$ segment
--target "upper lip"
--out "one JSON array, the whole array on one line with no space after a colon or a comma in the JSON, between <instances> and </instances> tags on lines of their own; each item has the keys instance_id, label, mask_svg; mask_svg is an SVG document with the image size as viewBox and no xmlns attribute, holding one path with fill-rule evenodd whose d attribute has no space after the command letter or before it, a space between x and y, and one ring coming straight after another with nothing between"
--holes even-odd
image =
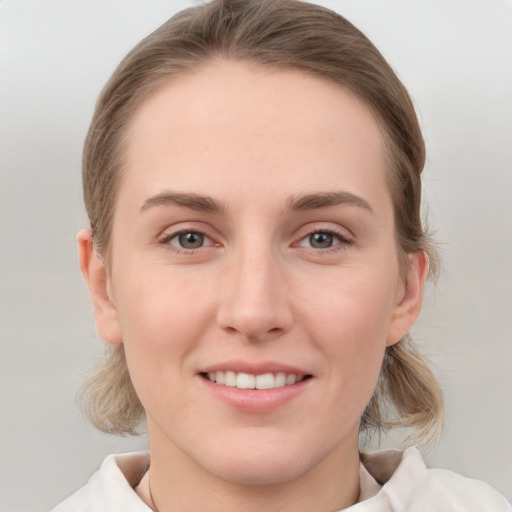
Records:
<instances>
[{"instance_id":1,"label":"upper lip","mask_svg":"<svg viewBox=\"0 0 512 512\"><path fill-rule=\"evenodd\" d=\"M287 364L275 361L255 362L250 362L242 360L230 360L205 367L201 369L199 373L207 373L220 371L224 372L231 371L238 373L244 373L256 375L260 375L268 373L282 373L300 375L310 375L311 373L297 367Z\"/></svg>"}]
</instances>

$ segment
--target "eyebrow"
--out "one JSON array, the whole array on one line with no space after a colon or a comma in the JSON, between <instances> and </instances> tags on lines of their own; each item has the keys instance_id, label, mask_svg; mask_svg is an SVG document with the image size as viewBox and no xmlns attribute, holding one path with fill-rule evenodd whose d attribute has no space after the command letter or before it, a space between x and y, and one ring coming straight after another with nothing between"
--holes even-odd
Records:
<instances>
[{"instance_id":1,"label":"eyebrow","mask_svg":"<svg viewBox=\"0 0 512 512\"><path fill-rule=\"evenodd\" d=\"M374 211L366 200L359 196L349 192L343 191L336 191L332 192L328 192L302 195L295 195L291 197L288 203L287 208L288 211L304 211L340 205L352 205L363 209L375 215Z\"/></svg>"},{"instance_id":2,"label":"eyebrow","mask_svg":"<svg viewBox=\"0 0 512 512\"><path fill-rule=\"evenodd\" d=\"M174 206L185 207L195 211L211 213L222 213L225 209L223 205L219 202L210 197L197 195L192 193L165 192L149 198L144 202L140 210L140 214L155 207L162 206Z\"/></svg>"},{"instance_id":3,"label":"eyebrow","mask_svg":"<svg viewBox=\"0 0 512 512\"><path fill-rule=\"evenodd\" d=\"M368 202L361 197L346 191L336 191L334 192L327 192L292 196L287 203L286 211L292 212L299 211L305 211L322 208L341 205L350 205L362 208L375 215L375 213ZM155 207L162 206L178 206L201 212L221 214L225 212L225 208L223 204L213 198L192 193L165 192L148 198L143 204L139 212L142 213Z\"/></svg>"}]
</instances>

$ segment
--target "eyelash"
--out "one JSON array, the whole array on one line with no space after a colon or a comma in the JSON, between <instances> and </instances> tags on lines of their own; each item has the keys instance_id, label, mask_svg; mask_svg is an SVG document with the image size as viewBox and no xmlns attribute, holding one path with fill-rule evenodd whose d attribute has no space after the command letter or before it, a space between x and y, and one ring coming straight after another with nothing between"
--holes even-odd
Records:
<instances>
[{"instance_id":1,"label":"eyelash","mask_svg":"<svg viewBox=\"0 0 512 512\"><path fill-rule=\"evenodd\" d=\"M217 245L214 240L203 231L198 229L184 229L167 234L157 242L166 249L178 254L197 254L198 250L206 248L210 245ZM299 247L303 247L317 254L333 252L341 250L353 244L353 240L349 239L346 235L336 230L330 229L314 229L309 231L291 246ZM213 244L206 245L202 245L196 248L185 248L169 243L174 239L185 234L192 234L199 235L209 240ZM303 245L303 242L314 235L327 235L337 239L337 243L325 248L312 247L311 245Z\"/></svg>"},{"instance_id":2,"label":"eyelash","mask_svg":"<svg viewBox=\"0 0 512 512\"><path fill-rule=\"evenodd\" d=\"M163 246L167 250L172 251L177 254L193 254L197 253L198 249L202 249L206 246L203 245L197 248L193 249L189 249L175 245L171 244L170 242L181 235L190 234L200 235L209 240L215 244L211 237L204 232L200 230L196 229L183 229L178 231L168 234L158 241L159 245Z\"/></svg>"},{"instance_id":3,"label":"eyelash","mask_svg":"<svg viewBox=\"0 0 512 512\"><path fill-rule=\"evenodd\" d=\"M300 238L298 242L294 244L307 249L311 250L317 253L323 252L323 253L341 250L353 244L353 240L349 239L345 234L333 229L314 229L307 232L304 236ZM333 236L338 242L326 248L317 248L310 246L302 245L302 243L314 235L319 235L317 234Z\"/></svg>"}]
</instances>

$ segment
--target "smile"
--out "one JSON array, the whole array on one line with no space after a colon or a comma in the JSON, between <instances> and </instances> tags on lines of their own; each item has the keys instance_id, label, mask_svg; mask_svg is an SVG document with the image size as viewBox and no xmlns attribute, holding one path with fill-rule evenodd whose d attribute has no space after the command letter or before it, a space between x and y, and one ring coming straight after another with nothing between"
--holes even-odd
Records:
<instances>
[{"instance_id":1,"label":"smile","mask_svg":"<svg viewBox=\"0 0 512 512\"><path fill-rule=\"evenodd\" d=\"M276 373L267 373L255 375L249 373L229 371L218 371L201 374L210 381L219 385L231 387L235 387L241 389L258 389L260 390L277 388L294 385L310 377L309 375L300 375L289 373L280 372Z\"/></svg>"}]
</instances>

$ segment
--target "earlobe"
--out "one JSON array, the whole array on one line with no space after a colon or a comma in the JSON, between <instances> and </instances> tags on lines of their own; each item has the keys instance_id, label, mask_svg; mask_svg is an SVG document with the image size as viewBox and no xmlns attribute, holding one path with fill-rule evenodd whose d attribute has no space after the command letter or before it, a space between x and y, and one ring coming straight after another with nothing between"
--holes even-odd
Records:
<instances>
[{"instance_id":1,"label":"earlobe","mask_svg":"<svg viewBox=\"0 0 512 512\"><path fill-rule=\"evenodd\" d=\"M400 291L391 321L387 343L388 346L396 343L406 335L412 327L418 316L421 310L424 289L429 269L428 255L423 251L418 251L408 255L409 264L409 268L406 281Z\"/></svg>"},{"instance_id":2,"label":"earlobe","mask_svg":"<svg viewBox=\"0 0 512 512\"><path fill-rule=\"evenodd\" d=\"M117 345L122 343L122 338L116 308L110 297L108 272L103 262L94 247L91 230L89 229L83 229L77 235L80 269L86 281L93 304L97 330L102 339L111 344Z\"/></svg>"}]
</instances>

